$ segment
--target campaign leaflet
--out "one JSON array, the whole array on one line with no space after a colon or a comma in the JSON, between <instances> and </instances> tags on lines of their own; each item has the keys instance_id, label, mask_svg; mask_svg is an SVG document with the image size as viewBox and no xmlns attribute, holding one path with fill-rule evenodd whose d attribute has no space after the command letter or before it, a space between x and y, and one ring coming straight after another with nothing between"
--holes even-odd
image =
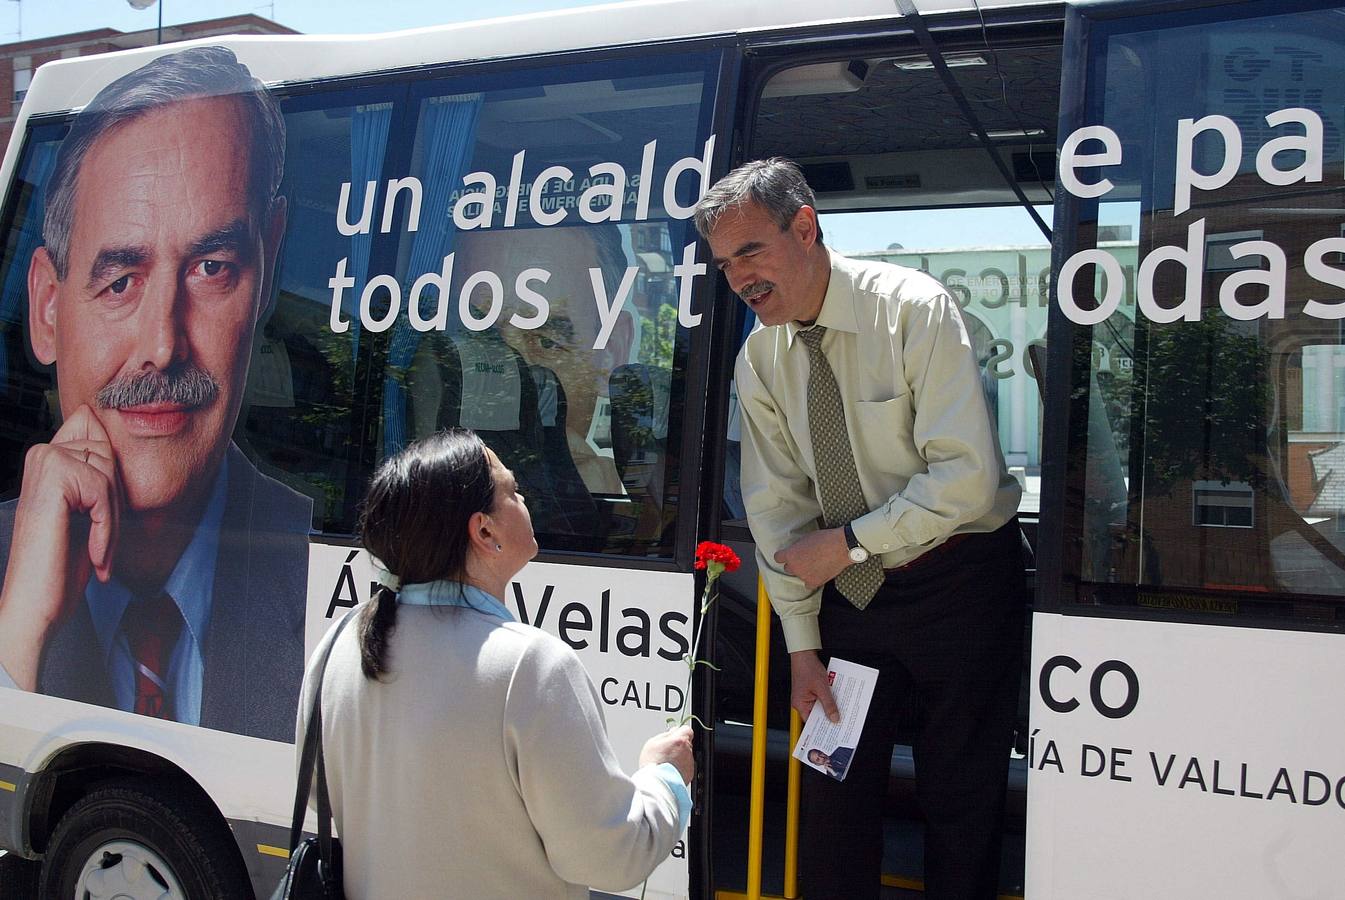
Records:
<instances>
[{"instance_id":1,"label":"campaign leaflet","mask_svg":"<svg viewBox=\"0 0 1345 900\"><path fill-rule=\"evenodd\" d=\"M828 680L840 714L840 721L834 724L816 707L805 723L792 755L803 763L840 781L844 780L864 726L878 674L876 669L833 657L829 663Z\"/></svg>"}]
</instances>

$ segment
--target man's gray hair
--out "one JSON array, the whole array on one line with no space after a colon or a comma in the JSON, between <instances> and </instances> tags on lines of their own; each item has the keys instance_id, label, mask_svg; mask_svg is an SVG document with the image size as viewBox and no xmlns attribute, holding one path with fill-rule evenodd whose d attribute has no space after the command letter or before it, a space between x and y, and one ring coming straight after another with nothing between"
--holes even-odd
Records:
<instances>
[{"instance_id":1,"label":"man's gray hair","mask_svg":"<svg viewBox=\"0 0 1345 900\"><path fill-rule=\"evenodd\" d=\"M195 47L160 57L108 84L75 118L60 148L48 188L43 230L44 242L58 278L63 281L68 273L70 237L72 233L78 175L86 155L101 137L149 112L175 102L217 96L235 97L243 108L250 134L250 163L249 204L256 227L261 228L279 190L284 168L285 126L280 110L266 87L225 47Z\"/></svg>"},{"instance_id":2,"label":"man's gray hair","mask_svg":"<svg viewBox=\"0 0 1345 900\"><path fill-rule=\"evenodd\" d=\"M733 170L714 184L699 201L694 212L695 225L701 237L708 237L723 214L746 203L754 204L766 212L782 231L788 228L801 207L806 206L816 209L816 199L799 166L791 160L780 156L746 163ZM820 225L816 234L820 245L822 235Z\"/></svg>"}]
</instances>

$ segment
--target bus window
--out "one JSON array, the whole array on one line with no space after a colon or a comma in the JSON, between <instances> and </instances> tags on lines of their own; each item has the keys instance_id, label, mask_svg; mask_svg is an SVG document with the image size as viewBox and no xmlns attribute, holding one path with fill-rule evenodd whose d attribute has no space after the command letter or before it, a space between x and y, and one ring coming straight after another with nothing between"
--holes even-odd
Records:
<instances>
[{"instance_id":1,"label":"bus window","mask_svg":"<svg viewBox=\"0 0 1345 900\"><path fill-rule=\"evenodd\" d=\"M34 250L41 245L45 191L64 129L61 125L50 125L31 129L15 174L6 217L10 236L4 250L0 302L0 376L5 388L0 397L6 426L0 439L0 470L7 476L0 489L5 500L18 496L25 452L31 444L49 439L61 417L53 378L47 369L34 366L25 329L28 267Z\"/></svg>"},{"instance_id":2,"label":"bus window","mask_svg":"<svg viewBox=\"0 0 1345 900\"><path fill-rule=\"evenodd\" d=\"M1077 328L1073 351L1072 452L1084 477L1079 492L1066 492L1067 527L1082 535L1072 564L1082 583L1064 601L1074 606L1127 606L1142 615L1337 623L1345 619L1345 546L1337 472L1345 421L1342 332L1330 309L1341 300L1341 288L1325 273L1339 265L1340 252L1317 242L1341 237L1338 179L1342 158L1338 104L1294 93L1296 83L1337 84L1340 74L1335 54L1315 36L1337 27L1338 13L1324 12L1117 34L1097 63L1107 81L1132 87L1100 94L1088 118L1124 136L1187 124L1190 131L1142 148L1122 144L1122 162L1105 170L1112 187L1099 201L1082 203L1073 252L1095 246L1113 262L1074 270L1065 309L1075 320L1094 301L1115 303L1091 328ZM1203 86L1195 94L1164 89L1177 82ZM1290 183L1293 203L1278 198ZM1172 173L1190 171L1196 184Z\"/></svg>"},{"instance_id":3,"label":"bus window","mask_svg":"<svg viewBox=\"0 0 1345 900\"><path fill-rule=\"evenodd\" d=\"M353 333L334 334L329 324L331 263L344 256L353 272L367 272L374 259L375 244L367 234L344 239L332 225L332 184L376 178L384 163L387 130L394 93L385 89L333 90L281 102L286 121L286 169L281 191L287 199L287 234L277 266L277 290L273 311L255 341L247 395L236 437L272 475L314 499L314 527L326 533L351 534L355 529L356 504L372 471L370 458L360 453L360 424L367 414L355 384L361 346L358 316L352 325Z\"/></svg>"},{"instance_id":4,"label":"bus window","mask_svg":"<svg viewBox=\"0 0 1345 900\"><path fill-rule=\"evenodd\" d=\"M983 385L997 424L1006 464L1025 489L1020 508L1031 532L1039 509L1042 420L1041 392L1030 360L1032 348L1045 342L1051 243L1021 206L926 57L916 49L894 47L884 53L870 47L841 63L816 63L780 69L764 87L755 125L752 156L780 155L799 160L818 197L825 243L846 256L889 262L929 272L947 286L961 308L982 369ZM1061 49L1053 42L1026 36L1008 43L977 35L949 48L953 77L1040 220L1051 220L1054 171L1053 141Z\"/></svg>"},{"instance_id":5,"label":"bus window","mask_svg":"<svg viewBox=\"0 0 1345 900\"><path fill-rule=\"evenodd\" d=\"M958 302L982 373L982 385L997 426L1005 463L1024 488L1019 513L1035 520L1040 501L1042 403L1036 375L1030 361L1029 347L1045 343L1050 263L1050 245L1023 209L1012 207L972 207L968 208L822 214L821 223L831 249L851 258L880 260L928 272L944 284ZM1037 205L1038 214L1049 221L1052 208Z\"/></svg>"},{"instance_id":6,"label":"bus window","mask_svg":"<svg viewBox=\"0 0 1345 900\"><path fill-rule=\"evenodd\" d=\"M414 85L403 119L404 171L424 189L423 195L385 195L377 216L391 216L402 226L394 263L397 277L424 318L437 317L433 328L421 331L405 314L384 336L380 440L382 454L439 428L457 425L475 428L515 472L528 501L542 548L670 557L678 509L677 418L671 401L684 377L689 330L678 327L678 266L695 236L684 209L666 209L665 183L678 160L702 158L709 129L702 98L710 59L696 56L667 58L654 65L612 64L512 72L505 76L435 80ZM415 231L404 223L419 212ZM689 207L693 195L671 201Z\"/></svg>"}]
</instances>

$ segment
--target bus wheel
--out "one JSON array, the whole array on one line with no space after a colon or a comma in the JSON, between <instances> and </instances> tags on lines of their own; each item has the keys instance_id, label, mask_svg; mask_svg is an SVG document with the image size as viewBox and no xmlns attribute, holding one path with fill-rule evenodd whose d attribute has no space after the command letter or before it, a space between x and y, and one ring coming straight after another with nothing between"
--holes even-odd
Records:
<instances>
[{"instance_id":1,"label":"bus wheel","mask_svg":"<svg viewBox=\"0 0 1345 900\"><path fill-rule=\"evenodd\" d=\"M27 860L11 853L0 852L0 900L33 900L37 895L39 863Z\"/></svg>"},{"instance_id":2,"label":"bus wheel","mask_svg":"<svg viewBox=\"0 0 1345 900\"><path fill-rule=\"evenodd\" d=\"M135 900L251 900L253 894L241 859L228 829L213 808L191 794L139 779L111 781L82 797L60 819L45 850L40 897Z\"/></svg>"}]
</instances>

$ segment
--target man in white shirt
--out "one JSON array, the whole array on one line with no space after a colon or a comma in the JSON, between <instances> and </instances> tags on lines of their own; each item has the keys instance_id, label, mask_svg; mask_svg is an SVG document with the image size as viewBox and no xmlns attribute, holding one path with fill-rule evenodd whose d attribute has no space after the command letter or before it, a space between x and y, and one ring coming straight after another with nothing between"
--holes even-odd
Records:
<instances>
[{"instance_id":1,"label":"man in white shirt","mask_svg":"<svg viewBox=\"0 0 1345 900\"><path fill-rule=\"evenodd\" d=\"M911 735L919 797L926 819L925 894L931 898L993 898L996 893L1005 787L1019 672L1026 595L1021 536L1015 516L1021 489L1005 468L967 330L954 300L940 283L916 270L835 256L823 245L813 194L795 163L774 159L747 163L711 187L696 209L696 224L729 284L761 321L743 346L734 372L743 415L742 491L762 576L780 619L791 658L792 704L806 718L816 704L836 719L823 654L874 666L880 674L865 730L844 783L809 772L805 775L801 877L805 897L877 898L880 891L883 801L898 724Z\"/></svg>"}]
</instances>

